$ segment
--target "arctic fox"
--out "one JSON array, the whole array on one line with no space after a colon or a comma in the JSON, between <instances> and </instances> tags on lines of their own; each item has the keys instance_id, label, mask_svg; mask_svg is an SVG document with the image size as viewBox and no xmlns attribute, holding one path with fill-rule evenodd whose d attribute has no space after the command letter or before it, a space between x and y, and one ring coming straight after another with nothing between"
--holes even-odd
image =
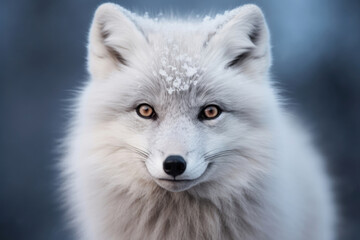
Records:
<instances>
[{"instance_id":1,"label":"arctic fox","mask_svg":"<svg viewBox=\"0 0 360 240\"><path fill-rule=\"evenodd\" d=\"M173 18L153 19L136 15L115 4L105 3L97 9L90 29L88 49L88 68L90 79L80 93L75 105L74 118L65 142L66 147L62 165L68 205L79 239L94 240L142 239L207 239L276 240L333 240L335 235L334 230L335 214L329 180L326 176L321 157L313 147L309 138L293 119L283 110L277 94L269 79L269 68L271 64L271 53L268 29L261 10L256 5L246 5L213 17L197 18L184 20Z\"/></svg>"}]
</instances>

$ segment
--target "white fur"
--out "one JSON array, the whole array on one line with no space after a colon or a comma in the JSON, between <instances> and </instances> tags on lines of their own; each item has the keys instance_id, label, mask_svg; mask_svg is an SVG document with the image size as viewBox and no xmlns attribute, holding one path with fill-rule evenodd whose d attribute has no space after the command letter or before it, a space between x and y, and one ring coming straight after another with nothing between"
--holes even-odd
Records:
<instances>
[{"instance_id":1,"label":"white fur","mask_svg":"<svg viewBox=\"0 0 360 240\"><path fill-rule=\"evenodd\" d=\"M271 62L268 30L261 10L253 5L246 5L211 19L198 20L164 19L157 21L136 15L114 4L102 4L96 12L89 35L88 67L91 78L79 95L71 128L65 143L65 155L62 163L69 209L80 239L90 240L141 239L204 239L329 240L334 239L334 210L330 185L322 165L322 160L303 131L281 107L277 95L268 78L268 72ZM170 178L162 169L163 160L170 154L183 155L187 162L186 172L176 178L191 181L178 183L158 179ZM197 117L201 108L208 104L217 104L225 110L216 120L199 121ZM153 106L158 116L157 120L141 119L134 110L141 102ZM225 150L221 156L210 158L209 155Z\"/></svg>"}]
</instances>

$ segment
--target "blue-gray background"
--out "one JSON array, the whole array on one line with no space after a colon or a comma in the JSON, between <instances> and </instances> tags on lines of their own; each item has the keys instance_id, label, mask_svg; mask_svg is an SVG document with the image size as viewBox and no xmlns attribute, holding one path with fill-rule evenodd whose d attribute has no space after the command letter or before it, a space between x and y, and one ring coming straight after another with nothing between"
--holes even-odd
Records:
<instances>
[{"instance_id":1,"label":"blue-gray background","mask_svg":"<svg viewBox=\"0 0 360 240\"><path fill-rule=\"evenodd\" d=\"M54 150L57 141L62 135L67 117L64 109L68 104L65 100L72 96L71 91L78 86L86 79L85 63L87 34L93 12L101 1L89 0L63 0L59 1L41 0L1 0L0 5L0 203L0 240L22 239L35 240L73 239L66 228L59 205L60 201L56 193L57 188ZM310 0L297 0L277 1L261 0L252 2L261 6L267 18L271 32L274 58L273 73L275 79L284 90L284 94L290 99L291 106L312 130L315 134L317 143L327 158L330 171L334 179L338 200L343 218L341 229L343 234L341 239L352 240L360 239L360 99L360 1ZM191 0L135 0L117 2L125 7L143 13L147 11L151 14L157 13L161 10L167 12L172 11L179 14L219 12L235 7L249 1L216 0L197 1Z\"/></svg>"}]
</instances>

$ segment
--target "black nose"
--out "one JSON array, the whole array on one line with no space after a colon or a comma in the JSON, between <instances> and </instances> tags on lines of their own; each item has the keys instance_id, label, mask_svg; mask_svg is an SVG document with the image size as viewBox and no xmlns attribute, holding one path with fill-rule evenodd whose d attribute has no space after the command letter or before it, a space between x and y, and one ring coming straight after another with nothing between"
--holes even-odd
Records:
<instances>
[{"instance_id":1,"label":"black nose","mask_svg":"<svg viewBox=\"0 0 360 240\"><path fill-rule=\"evenodd\" d=\"M165 172L169 175L173 176L174 178L179 175L180 175L185 171L186 167L186 163L183 157L178 155L171 155L167 157L163 163L163 168Z\"/></svg>"}]
</instances>

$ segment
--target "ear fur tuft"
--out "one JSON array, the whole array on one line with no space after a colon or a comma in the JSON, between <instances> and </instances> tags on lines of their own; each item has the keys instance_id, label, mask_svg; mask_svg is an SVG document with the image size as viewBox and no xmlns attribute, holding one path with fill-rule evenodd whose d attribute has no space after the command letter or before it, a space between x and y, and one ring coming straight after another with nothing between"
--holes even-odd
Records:
<instances>
[{"instance_id":1,"label":"ear fur tuft","mask_svg":"<svg viewBox=\"0 0 360 240\"><path fill-rule=\"evenodd\" d=\"M130 12L115 4L110 3L106 3L99 6L96 11L91 27L89 35L88 54L88 69L93 78L105 78L109 73L115 69L130 65L131 59L142 48L147 44L145 37L135 24L133 18L136 18Z\"/></svg>"},{"instance_id":2,"label":"ear fur tuft","mask_svg":"<svg viewBox=\"0 0 360 240\"><path fill-rule=\"evenodd\" d=\"M269 33L264 16L260 8L253 4L249 4L235 9L230 12L226 22L221 25L210 41L209 46L209 51L215 51L223 56L224 64L224 68L238 68L242 71L249 71L253 72L256 68L257 71L262 73L268 70L271 60L269 37Z\"/></svg>"}]
</instances>

